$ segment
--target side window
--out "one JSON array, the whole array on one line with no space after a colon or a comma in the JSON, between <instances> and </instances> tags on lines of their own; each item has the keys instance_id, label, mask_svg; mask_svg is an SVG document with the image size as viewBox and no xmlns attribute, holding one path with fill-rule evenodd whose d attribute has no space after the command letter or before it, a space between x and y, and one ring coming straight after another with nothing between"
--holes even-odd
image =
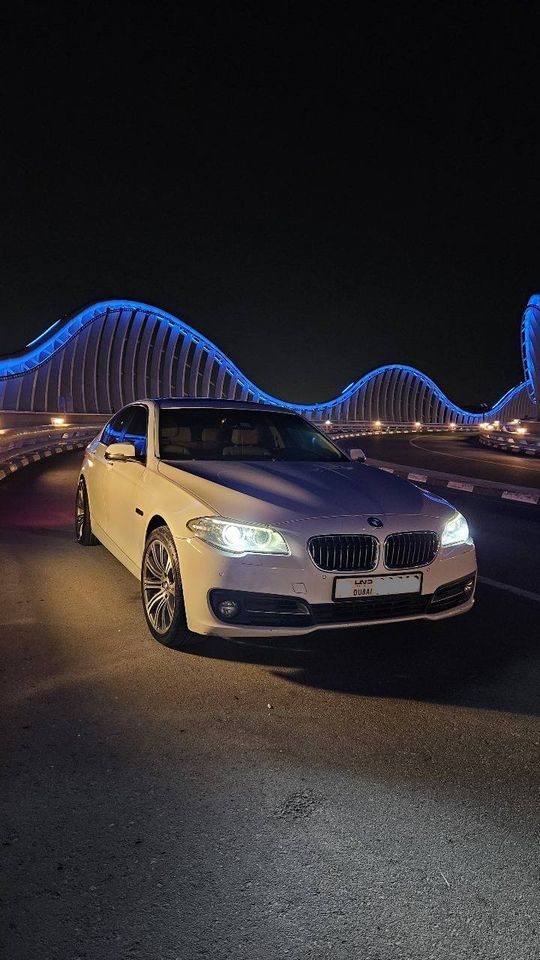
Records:
<instances>
[{"instance_id":1,"label":"side window","mask_svg":"<svg viewBox=\"0 0 540 960\"><path fill-rule=\"evenodd\" d=\"M132 414L133 408L126 408L114 416L105 427L101 437L101 442L106 446L111 444L120 442L127 422Z\"/></svg>"},{"instance_id":2,"label":"side window","mask_svg":"<svg viewBox=\"0 0 540 960\"><path fill-rule=\"evenodd\" d=\"M127 424L123 438L123 442L134 444L137 457L146 458L147 445L148 411L146 407L140 406L132 408L132 415Z\"/></svg>"}]
</instances>

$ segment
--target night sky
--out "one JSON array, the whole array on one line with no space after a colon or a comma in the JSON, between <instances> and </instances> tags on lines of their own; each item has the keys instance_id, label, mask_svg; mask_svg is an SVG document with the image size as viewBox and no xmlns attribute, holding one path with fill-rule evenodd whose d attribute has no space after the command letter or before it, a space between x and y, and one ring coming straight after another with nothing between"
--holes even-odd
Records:
<instances>
[{"instance_id":1,"label":"night sky","mask_svg":"<svg viewBox=\"0 0 540 960\"><path fill-rule=\"evenodd\" d=\"M538 22L534 4L373 4L313 6L309 15L269 5L209 5L131 3L115 6L21 4L1 26L2 45L0 353L18 349L62 315L100 298L121 297L143 300L182 317L220 346L257 385L288 400L310 402L333 397L359 375L384 362L408 362L432 376L453 400L466 405L492 401L522 378L519 339L520 314L530 293L540 292L540 194Z\"/></svg>"}]
</instances>

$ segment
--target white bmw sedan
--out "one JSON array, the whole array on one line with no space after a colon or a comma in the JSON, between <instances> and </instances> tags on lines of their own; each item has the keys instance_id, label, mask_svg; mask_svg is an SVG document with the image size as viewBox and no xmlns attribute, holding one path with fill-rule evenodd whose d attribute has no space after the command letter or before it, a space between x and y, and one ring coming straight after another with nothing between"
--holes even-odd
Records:
<instances>
[{"instance_id":1,"label":"white bmw sedan","mask_svg":"<svg viewBox=\"0 0 540 960\"><path fill-rule=\"evenodd\" d=\"M473 606L476 575L475 549L465 518L445 501L395 476L350 458L301 416L278 408L240 402L162 399L131 404L115 414L86 450L78 484L76 503L76 537L83 546L100 542L140 580L143 607L149 629L156 640L170 647L184 646L203 634L229 637L304 634L316 630L424 618L435 620L466 612Z\"/></svg>"}]
</instances>

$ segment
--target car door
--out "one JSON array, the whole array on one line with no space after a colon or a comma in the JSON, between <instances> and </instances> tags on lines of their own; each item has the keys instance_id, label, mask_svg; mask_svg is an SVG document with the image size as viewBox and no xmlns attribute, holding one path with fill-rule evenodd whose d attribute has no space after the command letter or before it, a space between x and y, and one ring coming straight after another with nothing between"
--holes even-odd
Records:
<instances>
[{"instance_id":1,"label":"car door","mask_svg":"<svg viewBox=\"0 0 540 960\"><path fill-rule=\"evenodd\" d=\"M143 516L140 505L143 480L146 469L146 461L148 426L148 408L143 404L130 406L130 415L125 424L120 442L131 443L135 446L136 459L122 461L106 461L108 469L105 488L107 523L107 532L113 541L132 562L140 563L140 548L143 536Z\"/></svg>"},{"instance_id":2,"label":"car door","mask_svg":"<svg viewBox=\"0 0 540 960\"><path fill-rule=\"evenodd\" d=\"M106 460L105 451L108 445L122 441L127 422L132 418L132 407L128 406L116 413L106 425L97 441L93 442L90 447L92 456L90 460L91 468L86 475L92 518L105 532L109 534L108 525L108 491L111 461Z\"/></svg>"}]
</instances>

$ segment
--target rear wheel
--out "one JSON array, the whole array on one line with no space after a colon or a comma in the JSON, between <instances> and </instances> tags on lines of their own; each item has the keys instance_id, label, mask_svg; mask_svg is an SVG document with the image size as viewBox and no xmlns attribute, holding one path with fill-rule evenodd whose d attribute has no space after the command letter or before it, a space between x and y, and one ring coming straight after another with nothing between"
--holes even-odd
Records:
<instances>
[{"instance_id":1,"label":"rear wheel","mask_svg":"<svg viewBox=\"0 0 540 960\"><path fill-rule=\"evenodd\" d=\"M99 544L99 542L92 532L90 512L85 480L81 477L78 484L76 498L75 523L75 533L77 542L82 545L87 546Z\"/></svg>"},{"instance_id":2,"label":"rear wheel","mask_svg":"<svg viewBox=\"0 0 540 960\"><path fill-rule=\"evenodd\" d=\"M203 639L189 630L187 623L177 551L171 534L167 526L161 526L151 532L146 543L142 563L141 585L142 599L146 620L152 636L159 642L168 647L179 649Z\"/></svg>"}]
</instances>

